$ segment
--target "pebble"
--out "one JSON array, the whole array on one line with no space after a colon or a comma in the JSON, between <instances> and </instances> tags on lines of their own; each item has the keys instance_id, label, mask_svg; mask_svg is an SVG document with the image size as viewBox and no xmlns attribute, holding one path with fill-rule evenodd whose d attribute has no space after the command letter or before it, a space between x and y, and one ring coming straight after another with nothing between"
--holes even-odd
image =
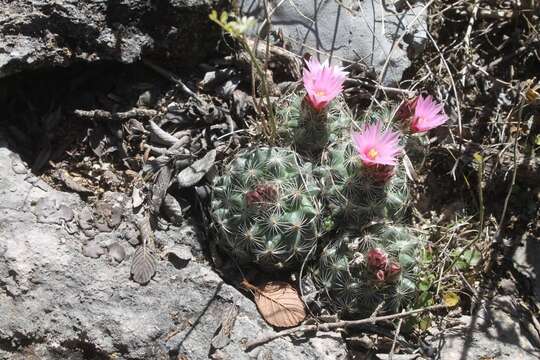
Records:
<instances>
[{"instance_id":1,"label":"pebble","mask_svg":"<svg viewBox=\"0 0 540 360\"><path fill-rule=\"evenodd\" d=\"M98 258L105 253L105 250L97 244L94 242L92 242L83 247L83 248L82 252L84 256L92 258Z\"/></svg>"},{"instance_id":2,"label":"pebble","mask_svg":"<svg viewBox=\"0 0 540 360\"><path fill-rule=\"evenodd\" d=\"M109 250L109 254L113 260L114 260L119 263L123 261L125 259L126 255L125 249L118 242L114 242L116 243L111 244L108 249Z\"/></svg>"}]
</instances>

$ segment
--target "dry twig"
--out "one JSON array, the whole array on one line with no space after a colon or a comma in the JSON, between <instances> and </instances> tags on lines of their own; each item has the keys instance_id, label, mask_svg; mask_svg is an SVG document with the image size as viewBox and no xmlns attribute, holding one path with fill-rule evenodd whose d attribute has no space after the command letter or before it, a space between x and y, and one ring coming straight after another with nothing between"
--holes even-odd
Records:
<instances>
[{"instance_id":1,"label":"dry twig","mask_svg":"<svg viewBox=\"0 0 540 360\"><path fill-rule=\"evenodd\" d=\"M86 118L96 120L127 120L131 118L145 119L149 119L155 117L159 113L155 110L145 109L136 108L125 112L111 112L103 110L76 110L72 113L76 116L82 118Z\"/></svg>"},{"instance_id":2,"label":"dry twig","mask_svg":"<svg viewBox=\"0 0 540 360\"><path fill-rule=\"evenodd\" d=\"M304 325L274 333L270 335L259 338L247 344L246 349L249 350L278 338L291 335L298 332L304 333L314 331L323 331L328 332L340 328L347 328L353 326L383 321L403 318L409 316L431 311L435 311L448 308L448 306L444 304L440 304L423 308L395 314L371 318L366 318L358 320L344 320L331 323L325 323L310 325Z\"/></svg>"}]
</instances>

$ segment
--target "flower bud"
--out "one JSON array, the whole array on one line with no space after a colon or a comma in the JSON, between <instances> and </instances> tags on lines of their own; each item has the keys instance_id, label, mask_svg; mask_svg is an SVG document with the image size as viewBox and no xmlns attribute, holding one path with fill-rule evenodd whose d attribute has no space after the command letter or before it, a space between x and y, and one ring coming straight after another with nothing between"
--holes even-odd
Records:
<instances>
[{"instance_id":1,"label":"flower bud","mask_svg":"<svg viewBox=\"0 0 540 360\"><path fill-rule=\"evenodd\" d=\"M401 272L401 268L400 264L396 262L392 262L387 269L387 271L386 275L387 279L391 281L396 280Z\"/></svg>"},{"instance_id":2,"label":"flower bud","mask_svg":"<svg viewBox=\"0 0 540 360\"><path fill-rule=\"evenodd\" d=\"M388 255L382 249L378 248L370 249L367 255L368 260L367 261L369 268L375 271L378 270L385 270L387 266L388 262Z\"/></svg>"}]
</instances>

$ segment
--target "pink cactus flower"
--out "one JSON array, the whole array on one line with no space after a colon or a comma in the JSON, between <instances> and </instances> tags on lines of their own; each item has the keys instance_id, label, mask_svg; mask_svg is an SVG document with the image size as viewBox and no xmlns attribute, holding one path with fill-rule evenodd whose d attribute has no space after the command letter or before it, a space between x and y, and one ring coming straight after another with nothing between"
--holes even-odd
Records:
<instances>
[{"instance_id":1,"label":"pink cactus flower","mask_svg":"<svg viewBox=\"0 0 540 360\"><path fill-rule=\"evenodd\" d=\"M440 104L433 100L432 96L428 96L425 98L420 95L415 102L413 118L411 124L411 130L413 133L424 132L444 124L448 120L448 116L444 112L442 103Z\"/></svg>"},{"instance_id":2,"label":"pink cactus flower","mask_svg":"<svg viewBox=\"0 0 540 360\"><path fill-rule=\"evenodd\" d=\"M307 99L310 104L316 111L320 111L326 107L330 101L340 94L343 89L343 84L348 74L341 67L335 66L329 66L328 61L322 62L322 64L312 57L307 64L307 69L304 69L303 74L303 80L304 86L307 92Z\"/></svg>"},{"instance_id":3,"label":"pink cactus flower","mask_svg":"<svg viewBox=\"0 0 540 360\"><path fill-rule=\"evenodd\" d=\"M399 263L396 262L392 262L389 266L387 270L387 278L390 280L394 280L398 278L401 271L401 267Z\"/></svg>"},{"instance_id":4,"label":"pink cactus flower","mask_svg":"<svg viewBox=\"0 0 540 360\"><path fill-rule=\"evenodd\" d=\"M377 280L377 281L382 282L386 281L385 280L385 272L382 270L378 270L375 275Z\"/></svg>"},{"instance_id":5,"label":"pink cactus flower","mask_svg":"<svg viewBox=\"0 0 540 360\"><path fill-rule=\"evenodd\" d=\"M377 166L384 165L394 166L398 163L396 158L402 149L399 145L399 133L388 130L381 131L382 125L379 121L378 123L365 125L361 131L353 133L352 137L360 157L364 165L369 166Z\"/></svg>"},{"instance_id":6,"label":"pink cactus flower","mask_svg":"<svg viewBox=\"0 0 540 360\"><path fill-rule=\"evenodd\" d=\"M388 264L388 255L382 249L378 248L374 248L370 250L369 250L367 254L367 263L369 267L373 270L382 270L384 274L384 270Z\"/></svg>"}]
</instances>

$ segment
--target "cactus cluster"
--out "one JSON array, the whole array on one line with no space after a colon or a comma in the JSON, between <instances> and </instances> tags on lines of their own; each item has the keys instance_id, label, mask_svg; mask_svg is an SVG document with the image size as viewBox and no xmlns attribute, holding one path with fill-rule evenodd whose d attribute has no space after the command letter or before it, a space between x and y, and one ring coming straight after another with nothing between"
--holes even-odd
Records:
<instances>
[{"instance_id":1,"label":"cactus cluster","mask_svg":"<svg viewBox=\"0 0 540 360\"><path fill-rule=\"evenodd\" d=\"M402 160L408 133L426 131L447 121L441 106L428 97L407 103L397 111L388 108L366 115L361 123L356 122L340 94L347 74L341 69L311 60L304 71L305 93L291 94L281 99L278 111L281 147L265 147L241 152L215 181L211 210L219 246L241 263L254 263L266 268L295 270L311 255L318 259L312 266L312 274L322 294L326 294L333 307L349 312L370 314L375 308L398 309L414 296L418 254L422 242L406 224L409 191ZM401 117L401 127L395 124L395 113Z\"/></svg>"},{"instance_id":2,"label":"cactus cluster","mask_svg":"<svg viewBox=\"0 0 540 360\"><path fill-rule=\"evenodd\" d=\"M397 310L414 296L416 288L415 282L416 260L421 242L407 227L398 225L377 224L362 232L346 233L324 248L312 273L317 285L327 294L333 306L338 310L353 313L363 313L368 316L377 308L388 310Z\"/></svg>"},{"instance_id":3,"label":"cactus cluster","mask_svg":"<svg viewBox=\"0 0 540 360\"><path fill-rule=\"evenodd\" d=\"M258 148L239 154L226 168L223 175L217 178L214 188L211 212L218 235L218 244L241 263L252 262L267 268L288 268L305 259L315 246L320 235L321 209L319 202L319 187L312 175L310 163L302 163L293 150L281 148Z\"/></svg>"}]
</instances>

